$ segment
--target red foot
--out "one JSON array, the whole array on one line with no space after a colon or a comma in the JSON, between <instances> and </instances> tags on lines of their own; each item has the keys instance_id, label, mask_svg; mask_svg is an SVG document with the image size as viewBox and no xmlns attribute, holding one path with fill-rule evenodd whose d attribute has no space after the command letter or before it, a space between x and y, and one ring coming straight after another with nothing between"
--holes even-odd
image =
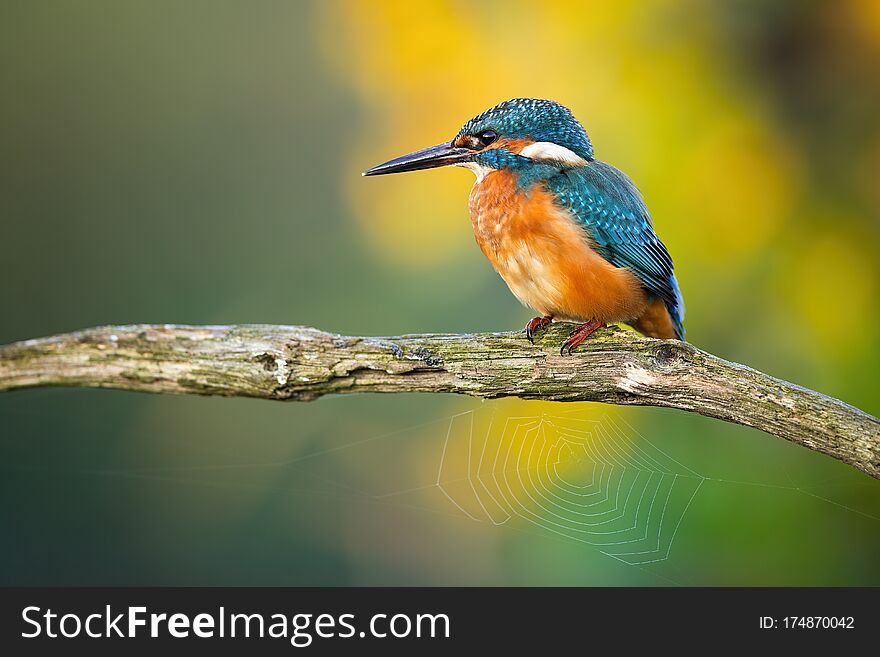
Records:
<instances>
[{"instance_id":1,"label":"red foot","mask_svg":"<svg viewBox=\"0 0 880 657\"><path fill-rule=\"evenodd\" d=\"M545 316L543 317L535 317L528 322L524 330L529 341L534 345L534 337L537 332L550 324L552 320L552 316Z\"/></svg>"},{"instance_id":2,"label":"red foot","mask_svg":"<svg viewBox=\"0 0 880 657\"><path fill-rule=\"evenodd\" d=\"M569 355L592 334L600 328L605 326L605 323L597 320L593 320L580 326L571 333L569 339L561 346L560 355L565 355L566 349Z\"/></svg>"}]
</instances>

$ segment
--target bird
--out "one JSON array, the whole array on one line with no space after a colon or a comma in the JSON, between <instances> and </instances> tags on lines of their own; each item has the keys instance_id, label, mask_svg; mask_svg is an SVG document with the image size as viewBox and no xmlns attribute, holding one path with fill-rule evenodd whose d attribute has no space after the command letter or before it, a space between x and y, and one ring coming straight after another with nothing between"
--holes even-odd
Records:
<instances>
[{"instance_id":1,"label":"bird","mask_svg":"<svg viewBox=\"0 0 880 657\"><path fill-rule=\"evenodd\" d=\"M685 340L684 303L669 252L655 232L651 216L637 187L621 170L594 158L593 145L585 129L568 108L550 99L515 98L496 105L467 121L451 141L400 156L368 169L362 175L373 176L450 166L465 167L477 175L468 201L475 241L516 298L539 313L523 329L530 342L553 321L575 322L578 326L563 344L560 353L569 355L598 329L610 323L625 323L651 338Z\"/></svg>"}]
</instances>

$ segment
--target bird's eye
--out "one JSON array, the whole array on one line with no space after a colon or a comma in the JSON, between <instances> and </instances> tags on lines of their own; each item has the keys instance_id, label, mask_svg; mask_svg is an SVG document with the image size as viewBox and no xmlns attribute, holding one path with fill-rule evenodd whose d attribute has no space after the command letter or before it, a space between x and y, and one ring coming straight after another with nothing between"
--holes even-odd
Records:
<instances>
[{"instance_id":1,"label":"bird's eye","mask_svg":"<svg viewBox=\"0 0 880 657\"><path fill-rule=\"evenodd\" d=\"M487 146L494 142L497 138L497 133L491 130L487 130L482 132L478 135L478 138L483 145L483 146Z\"/></svg>"}]
</instances>

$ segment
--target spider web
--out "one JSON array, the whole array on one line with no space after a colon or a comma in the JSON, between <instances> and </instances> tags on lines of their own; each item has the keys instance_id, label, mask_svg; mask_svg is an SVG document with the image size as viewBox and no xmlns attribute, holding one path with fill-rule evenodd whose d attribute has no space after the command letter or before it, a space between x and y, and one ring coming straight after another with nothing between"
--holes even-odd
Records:
<instances>
[{"instance_id":1,"label":"spider web","mask_svg":"<svg viewBox=\"0 0 880 657\"><path fill-rule=\"evenodd\" d=\"M326 515L360 505L433 514L440 522L467 521L579 544L619 562L661 576L650 564L660 565L676 555L676 538L697 498L726 486L747 487L808 496L827 504L829 513L847 512L870 522L880 522L872 508L856 508L843 503L845 491L878 483L862 481L847 469L839 478L798 484L781 466L782 482L769 473L764 482L722 478L682 463L624 420L620 414L593 406L530 402L508 404L503 401L483 402L468 410L370 436L363 430L332 435L314 434L322 446L309 449L308 432L287 458L242 460L238 435L228 438L237 449L224 458L215 452L216 444L170 440L173 451L146 465L119 466L119 460L94 467L71 467L71 463L4 465L8 469L127 479L133 489L137 482L229 489L234 496L289 498L293 515L320 507ZM266 443L289 446L289 428L265 437ZM162 421L176 427L180 420L160 414ZM151 431L142 440L152 449L155 438ZM182 446L187 445L197 451L181 455ZM180 496L184 514L190 496ZM194 416L200 424L204 420L201 410Z\"/></svg>"},{"instance_id":2,"label":"spider web","mask_svg":"<svg viewBox=\"0 0 880 657\"><path fill-rule=\"evenodd\" d=\"M449 422L435 484L458 510L473 520L502 525L518 519L557 535L595 547L600 552L630 565L654 563L668 559L678 530L692 502L706 478L663 452L624 421L608 417L597 420L564 413L505 418L501 422L493 415L485 432L476 428L473 412L457 416Z\"/></svg>"}]
</instances>

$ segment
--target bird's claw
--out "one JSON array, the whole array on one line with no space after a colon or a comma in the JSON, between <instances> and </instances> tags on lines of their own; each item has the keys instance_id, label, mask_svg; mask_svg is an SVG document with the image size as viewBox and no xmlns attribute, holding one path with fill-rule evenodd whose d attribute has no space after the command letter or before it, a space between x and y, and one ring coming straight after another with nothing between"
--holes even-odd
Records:
<instances>
[{"instance_id":1,"label":"bird's claw","mask_svg":"<svg viewBox=\"0 0 880 657\"><path fill-rule=\"evenodd\" d=\"M569 355L592 334L606 323L595 320L581 325L574 330L563 344L560 350L560 355L564 356L567 350Z\"/></svg>"},{"instance_id":2,"label":"bird's claw","mask_svg":"<svg viewBox=\"0 0 880 657\"><path fill-rule=\"evenodd\" d=\"M524 330L530 343L534 344L534 338L537 332L550 324L553 318L549 316L544 316L542 317L535 317L528 322Z\"/></svg>"}]
</instances>

